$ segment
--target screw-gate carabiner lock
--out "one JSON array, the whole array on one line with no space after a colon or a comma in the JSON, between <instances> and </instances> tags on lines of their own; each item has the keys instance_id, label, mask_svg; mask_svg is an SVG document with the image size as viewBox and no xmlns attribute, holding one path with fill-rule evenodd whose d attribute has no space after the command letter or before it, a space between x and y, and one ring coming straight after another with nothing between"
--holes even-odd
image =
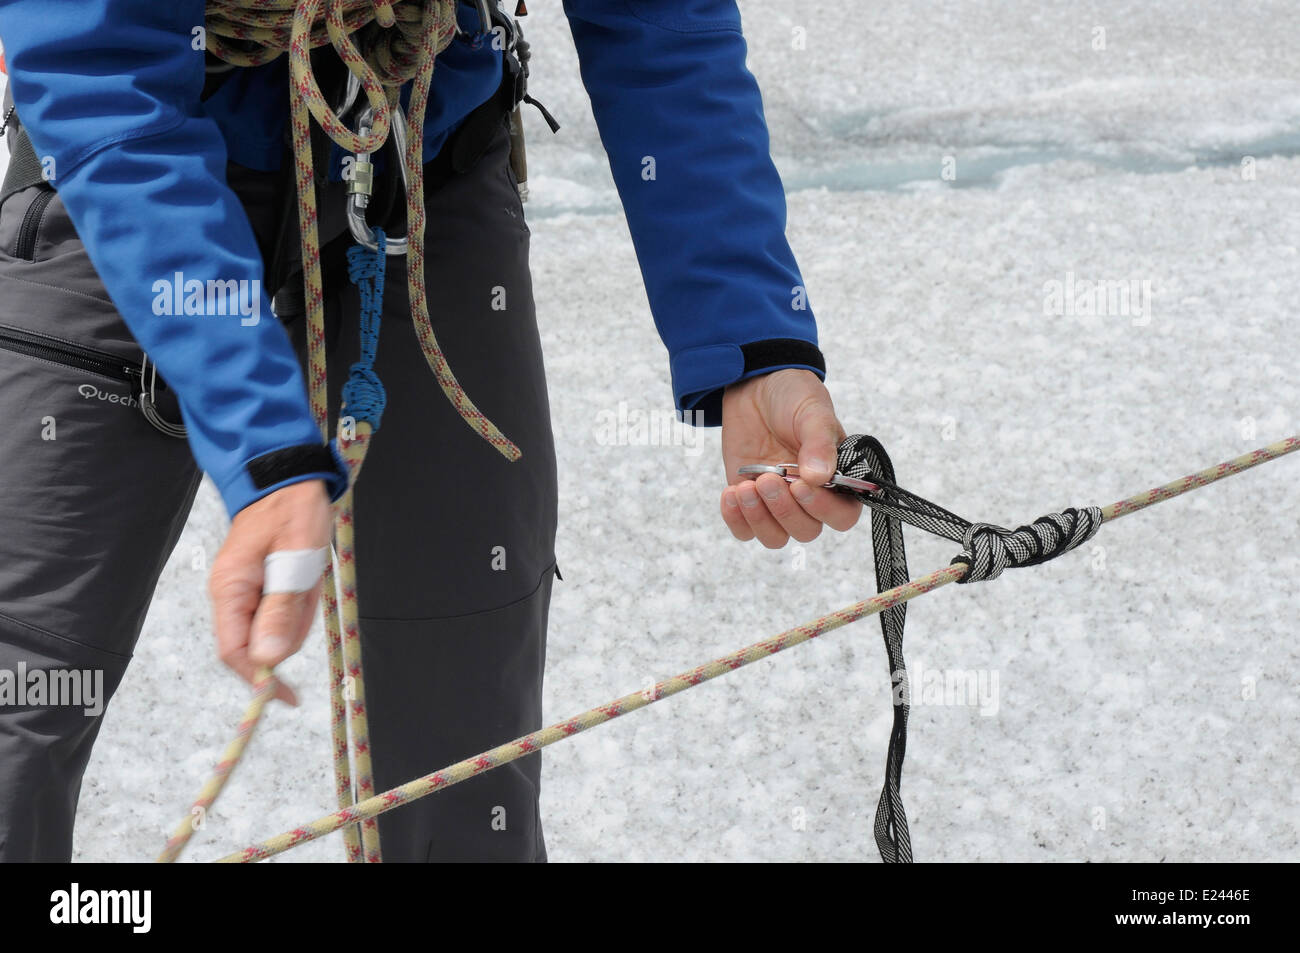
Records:
<instances>
[{"instance_id":1,"label":"screw-gate carabiner lock","mask_svg":"<svg viewBox=\"0 0 1300 953\"><path fill-rule=\"evenodd\" d=\"M370 153L357 153L348 183L347 221L351 235L356 242L371 251L377 251L379 246L374 230L367 222L365 214L373 191L374 171ZM406 121L400 107L393 107L390 112L391 118L390 129L404 191L409 187L405 157L408 141ZM358 134L364 137L371 133L374 108L368 105L358 116ZM387 255L405 255L407 251L407 236L385 238Z\"/></svg>"},{"instance_id":2,"label":"screw-gate carabiner lock","mask_svg":"<svg viewBox=\"0 0 1300 953\"><path fill-rule=\"evenodd\" d=\"M786 463L778 465L755 464L742 466L736 471L742 475L760 475L766 473L772 473L782 477L788 483L792 483L799 479L799 465L794 463ZM822 484L823 488L859 493L872 493L880 491L881 487L877 484L868 481L846 476L837 471L827 483Z\"/></svg>"}]
</instances>

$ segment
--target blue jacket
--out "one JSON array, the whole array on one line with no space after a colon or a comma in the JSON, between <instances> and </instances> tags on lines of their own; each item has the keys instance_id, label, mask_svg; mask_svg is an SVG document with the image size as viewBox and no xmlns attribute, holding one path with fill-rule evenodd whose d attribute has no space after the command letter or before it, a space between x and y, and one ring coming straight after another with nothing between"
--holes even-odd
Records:
<instances>
[{"instance_id":1,"label":"blue jacket","mask_svg":"<svg viewBox=\"0 0 1300 953\"><path fill-rule=\"evenodd\" d=\"M328 455L309 455L316 466L281 466L295 448L322 446L294 352L262 289L257 322L251 316L170 314L168 281L261 280L264 267L246 213L225 180L226 160L265 170L277 167L288 108L286 59L240 72L203 102L204 55L192 38L203 21L204 0L0 0L0 27L17 111L40 157L54 159L53 182L110 296L134 335L178 395L197 463L213 478L230 513L291 482L323 477L337 499L346 477ZM746 377L788 366L824 371L798 270L785 236L785 195L772 162L758 88L747 68L736 0L565 0L582 73L639 259L657 329L668 350L677 408L703 410L706 424L719 424L721 388ZM495 91L501 76L500 52L461 37L439 58L426 125L425 156L431 158L462 118ZM474 30L478 19L466 8L461 25Z\"/></svg>"}]
</instances>

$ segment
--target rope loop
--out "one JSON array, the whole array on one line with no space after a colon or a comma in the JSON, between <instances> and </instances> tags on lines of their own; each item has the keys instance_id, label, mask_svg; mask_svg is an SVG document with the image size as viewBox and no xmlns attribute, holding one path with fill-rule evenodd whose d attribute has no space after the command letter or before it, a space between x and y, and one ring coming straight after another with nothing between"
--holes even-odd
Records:
<instances>
[{"instance_id":1,"label":"rope loop","mask_svg":"<svg viewBox=\"0 0 1300 953\"><path fill-rule=\"evenodd\" d=\"M857 434L844 439L837 452L837 467L843 475L864 479L879 486L880 492L873 494L854 494L872 505L871 536L878 594L889 591L908 582L909 574L902 531L906 493L896 488L893 464L883 445L873 436ZM873 832L882 860L887 863L909 863L913 860L906 814L901 794L903 765L905 757L910 695L905 692L894 706L890 738L886 755L885 774L873 824ZM884 609L879 615L891 680L897 685L906 685L907 675L903 646L907 605L900 603ZM926 513L923 517L928 520L933 514Z\"/></svg>"},{"instance_id":2,"label":"rope loop","mask_svg":"<svg viewBox=\"0 0 1300 953\"><path fill-rule=\"evenodd\" d=\"M861 434L854 434L846 437L840 444L837 451L837 470L846 476L877 482L882 475L880 471L880 459L876 449L881 446L873 437Z\"/></svg>"}]
</instances>

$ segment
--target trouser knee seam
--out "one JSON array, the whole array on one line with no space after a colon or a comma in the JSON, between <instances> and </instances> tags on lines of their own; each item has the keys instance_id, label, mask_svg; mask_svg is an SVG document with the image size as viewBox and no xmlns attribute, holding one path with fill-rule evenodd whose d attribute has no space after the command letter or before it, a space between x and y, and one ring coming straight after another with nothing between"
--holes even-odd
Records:
<instances>
[{"instance_id":1,"label":"trouser knee seam","mask_svg":"<svg viewBox=\"0 0 1300 953\"><path fill-rule=\"evenodd\" d=\"M504 604L470 612L444 616L433 616L413 618L394 618L360 614L359 621L363 624L368 621L373 622L439 622L470 618L516 607L527 602L536 597L543 588L548 578L554 575L557 563L554 559L540 575L537 584L525 595Z\"/></svg>"},{"instance_id":2,"label":"trouser knee seam","mask_svg":"<svg viewBox=\"0 0 1300 953\"><path fill-rule=\"evenodd\" d=\"M0 620L15 625L42 636L110 657L123 662L129 662L132 656L128 654L123 654L56 633L34 624L0 611Z\"/></svg>"}]
</instances>

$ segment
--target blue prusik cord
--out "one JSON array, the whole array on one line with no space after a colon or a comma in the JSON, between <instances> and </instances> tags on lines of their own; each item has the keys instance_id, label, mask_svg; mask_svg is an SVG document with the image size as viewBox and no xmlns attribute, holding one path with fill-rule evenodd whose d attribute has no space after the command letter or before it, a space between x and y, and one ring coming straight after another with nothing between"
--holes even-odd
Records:
<instances>
[{"instance_id":1,"label":"blue prusik cord","mask_svg":"<svg viewBox=\"0 0 1300 953\"><path fill-rule=\"evenodd\" d=\"M358 244L349 249L347 254L349 278L358 289L360 300L360 359L353 364L342 392L342 414L352 417L356 423L368 422L376 433L379 429L381 418L386 405L386 392L374 368L378 343L382 311L386 257L386 235L377 227L373 231L378 249L370 250Z\"/></svg>"}]
</instances>

